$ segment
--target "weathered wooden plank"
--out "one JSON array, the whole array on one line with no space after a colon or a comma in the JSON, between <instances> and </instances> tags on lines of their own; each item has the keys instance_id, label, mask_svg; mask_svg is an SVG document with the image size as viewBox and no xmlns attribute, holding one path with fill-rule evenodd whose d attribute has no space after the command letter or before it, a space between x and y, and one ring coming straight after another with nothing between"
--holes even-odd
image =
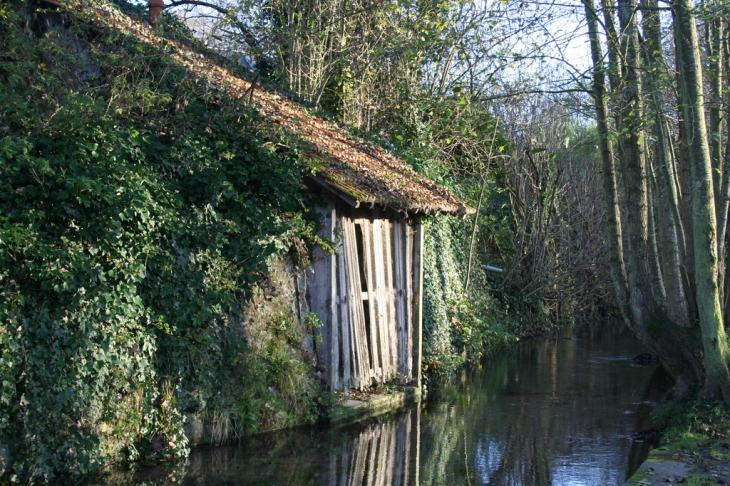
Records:
<instances>
[{"instance_id":1,"label":"weathered wooden plank","mask_svg":"<svg viewBox=\"0 0 730 486\"><path fill-rule=\"evenodd\" d=\"M367 306L368 312L369 322L365 322L368 340L370 361L369 366L373 377L376 381L380 382L382 374L378 336L377 321L377 287L373 265L373 245L372 234L373 228L369 219L365 218L361 218L355 221L360 225L362 237L362 259L367 291L367 300L363 300L363 306Z\"/></svg>"},{"instance_id":2,"label":"weathered wooden plank","mask_svg":"<svg viewBox=\"0 0 730 486\"><path fill-rule=\"evenodd\" d=\"M403 373L403 367L402 358L403 354L401 334L401 329L404 317L401 305L401 290L403 287L403 272L401 265L403 258L399 250L403 238L400 232L401 227L400 223L397 219L393 221L392 228L391 244L393 248L392 252L393 264L393 285L395 312L395 334L397 342L396 346L396 350L398 373Z\"/></svg>"},{"instance_id":3,"label":"weathered wooden plank","mask_svg":"<svg viewBox=\"0 0 730 486\"><path fill-rule=\"evenodd\" d=\"M371 376L370 367L365 364L370 362L367 344L365 322L361 296L361 289L354 223L352 219L345 217L343 221L344 230L343 235L347 265L348 287L348 297L350 312L350 335L353 369L353 383L360 389L370 384Z\"/></svg>"},{"instance_id":4,"label":"weathered wooden plank","mask_svg":"<svg viewBox=\"0 0 730 486\"><path fill-rule=\"evenodd\" d=\"M398 328L396 311L395 268L395 262L393 258L393 248L392 235L393 229L392 212L389 212L390 217L383 219L382 235L383 239L384 276L385 282L385 312L387 327L388 351L389 373L390 377L395 377L398 371Z\"/></svg>"},{"instance_id":5,"label":"weathered wooden plank","mask_svg":"<svg viewBox=\"0 0 730 486\"><path fill-rule=\"evenodd\" d=\"M405 255L406 295L406 321L408 325L407 331L405 335L404 357L406 365L406 375L410 381L414 379L413 344L414 312L413 314L414 290L414 233L415 233L412 219L406 219L404 223L406 249L404 253Z\"/></svg>"},{"instance_id":6,"label":"weathered wooden plank","mask_svg":"<svg viewBox=\"0 0 730 486\"><path fill-rule=\"evenodd\" d=\"M368 244L368 258L370 262L371 279L373 290L373 296L371 308L371 336L375 341L373 346L374 352L373 362L377 364L377 382L384 382L384 373L383 366L385 366L383 359L382 318L380 306L381 302L381 282L379 276L379 271L382 264L378 259L379 241L377 241L377 232L379 229L379 221L376 216L372 222L367 236Z\"/></svg>"},{"instance_id":7,"label":"weathered wooden plank","mask_svg":"<svg viewBox=\"0 0 730 486\"><path fill-rule=\"evenodd\" d=\"M421 383L422 333L423 293L423 251L425 239L425 233L422 221L420 217L415 223L414 245L413 258L413 277L414 295L412 352L413 368L413 377L420 388Z\"/></svg>"},{"instance_id":8,"label":"weathered wooden plank","mask_svg":"<svg viewBox=\"0 0 730 486\"><path fill-rule=\"evenodd\" d=\"M408 376L408 368L406 362L407 353L406 344L406 336L409 323L407 319L406 305L407 293L407 281L405 272L406 266L405 262L406 254L406 247L403 221L399 218L394 222L393 241L393 256L395 275L397 337L398 343L397 353L398 357L398 372Z\"/></svg>"},{"instance_id":9,"label":"weathered wooden plank","mask_svg":"<svg viewBox=\"0 0 730 486\"><path fill-rule=\"evenodd\" d=\"M358 287L361 291L356 293L357 307L357 314L354 322L357 324L357 332L358 340L357 344L361 378L360 388L370 385L373 376L372 363L368 338L368 325L366 321L364 309L365 302L363 302L361 297L362 285L359 273L360 272L359 263L359 256L357 252L357 245L352 248L356 257L357 267L353 268L353 281L355 291Z\"/></svg>"},{"instance_id":10,"label":"weathered wooden plank","mask_svg":"<svg viewBox=\"0 0 730 486\"><path fill-rule=\"evenodd\" d=\"M375 276L377 319L380 361L382 366L381 379L384 383L392 377L391 353L390 348L390 341L387 316L387 292L386 271L385 267L390 264L385 259L385 254L383 234L383 225L388 223L382 217L381 213L376 213L376 217L373 222L372 229L372 243L373 249L372 256L374 264Z\"/></svg>"},{"instance_id":11,"label":"weathered wooden plank","mask_svg":"<svg viewBox=\"0 0 730 486\"><path fill-rule=\"evenodd\" d=\"M354 321L354 306L356 303L352 293L351 275L352 271L352 258L351 254L352 238L349 234L352 223L349 217L343 215L342 222L343 228L342 232L343 238L343 266L341 270L343 277L343 295L348 307L347 324L342 327L343 336L347 332L347 339L343 339L342 344L342 354L347 356L348 366L347 372L350 377L347 387L359 387L359 381L360 377L359 368L357 364L358 354L353 344L357 338L354 334L357 327Z\"/></svg>"},{"instance_id":12,"label":"weathered wooden plank","mask_svg":"<svg viewBox=\"0 0 730 486\"><path fill-rule=\"evenodd\" d=\"M339 324L334 335L334 349L337 367L336 370L336 389L345 391L351 386L351 374L350 355L348 347L349 339L349 311L347 299L344 255L339 255L337 260L338 278L338 295L339 317Z\"/></svg>"},{"instance_id":13,"label":"weathered wooden plank","mask_svg":"<svg viewBox=\"0 0 730 486\"><path fill-rule=\"evenodd\" d=\"M373 361L378 363L378 382L382 383L387 381L387 349L384 340L383 290L382 273L382 269L383 263L381 254L382 244L380 236L381 226L381 221L379 215L379 211L376 211L371 222L369 238L371 249L370 247L369 257L371 261L372 279L375 297L373 300L373 318L370 325L376 329L373 333L377 340L377 359Z\"/></svg>"},{"instance_id":14,"label":"weathered wooden plank","mask_svg":"<svg viewBox=\"0 0 730 486\"><path fill-rule=\"evenodd\" d=\"M322 347L327 350L330 354L325 365L327 369L330 391L336 390L339 379L339 352L336 345L339 341L340 325L339 311L337 302L338 298L337 273L337 254L328 254L329 264L327 270L327 279L329 283L327 307L327 311L328 317L327 322L323 327L327 328L323 336ZM338 214L336 201L332 200L332 204L328 222L329 232L328 238L334 243L336 240L336 233ZM331 345L334 341L335 346Z\"/></svg>"},{"instance_id":15,"label":"weathered wooden plank","mask_svg":"<svg viewBox=\"0 0 730 486\"><path fill-rule=\"evenodd\" d=\"M349 331L350 327L350 315L348 303L348 293L347 264L346 251L343 237L343 242L338 249L337 261L338 289L339 322L338 331L338 338L335 344L339 359L338 370L342 371L337 373L338 377L337 388L346 391L352 384L351 368L349 343L350 339ZM344 214L340 210L340 215L338 221L339 232L343 234L346 223Z\"/></svg>"}]
</instances>

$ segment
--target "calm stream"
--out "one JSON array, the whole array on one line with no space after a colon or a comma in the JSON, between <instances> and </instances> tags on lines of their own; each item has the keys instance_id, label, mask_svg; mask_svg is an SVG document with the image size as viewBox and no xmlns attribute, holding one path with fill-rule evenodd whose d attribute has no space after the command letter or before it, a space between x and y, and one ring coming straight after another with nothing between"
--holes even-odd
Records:
<instances>
[{"instance_id":1,"label":"calm stream","mask_svg":"<svg viewBox=\"0 0 730 486\"><path fill-rule=\"evenodd\" d=\"M644 351L624 325L586 327L554 339L525 343L486 361L481 368L463 372L442 384L421 405L362 424L338 428L322 429L306 428L252 437L244 445L194 451L187 464L174 470L159 468L136 475L136 482L196 485L317 485L338 486L363 485L620 485L649 452L645 444L631 441L630 435L648 426L648 415L669 385L661 373L655 373L658 365L635 367L629 359Z\"/></svg>"}]
</instances>

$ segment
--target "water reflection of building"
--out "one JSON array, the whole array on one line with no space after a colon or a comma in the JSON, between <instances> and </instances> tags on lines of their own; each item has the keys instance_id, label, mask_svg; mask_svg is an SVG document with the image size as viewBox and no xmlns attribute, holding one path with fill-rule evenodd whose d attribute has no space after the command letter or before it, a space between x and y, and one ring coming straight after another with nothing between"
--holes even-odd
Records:
<instances>
[{"instance_id":1,"label":"water reflection of building","mask_svg":"<svg viewBox=\"0 0 730 486\"><path fill-rule=\"evenodd\" d=\"M389 421L371 424L354 434L353 439L330 453L330 464L326 474L327 478L321 483L330 486L360 486L419 485L419 476L420 409L415 409Z\"/></svg>"}]
</instances>

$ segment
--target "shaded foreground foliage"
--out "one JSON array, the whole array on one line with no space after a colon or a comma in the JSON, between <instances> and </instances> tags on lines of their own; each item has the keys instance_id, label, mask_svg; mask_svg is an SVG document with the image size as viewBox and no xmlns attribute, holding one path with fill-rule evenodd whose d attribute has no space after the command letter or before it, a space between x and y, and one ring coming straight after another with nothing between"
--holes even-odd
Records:
<instances>
[{"instance_id":1,"label":"shaded foreground foliage","mask_svg":"<svg viewBox=\"0 0 730 486\"><path fill-rule=\"evenodd\" d=\"M299 422L313 418L313 404L287 409L282 400L288 376L306 376L308 365L286 345L251 354L242 335L233 331L254 285L266 274L268 257L282 253L297 239L306 238L311 226L303 220L300 187L302 172L296 143L245 106L230 103L208 87L198 86L160 49L153 49L109 31L99 33L85 26L82 20L19 9L23 5L4 3L0 8L0 222L0 441L10 445L15 481L51 479L57 472L85 473L94 470L111 458L159 458L185 456L187 449L182 413L215 410L211 405L225 383L234 383L242 392L233 397L242 430L265 423L278 413L300 414L282 421ZM307 400L312 386L302 381L294 392Z\"/></svg>"},{"instance_id":2,"label":"shaded foreground foliage","mask_svg":"<svg viewBox=\"0 0 730 486\"><path fill-rule=\"evenodd\" d=\"M730 449L728 442L727 432L730 426L730 415L726 406L717 400L700 399L695 401L676 401L661 408L654 412L652 418L655 426L663 430L659 449L671 454L673 460L679 460L691 466L691 473L687 478L686 483L699 486L721 484L730 478Z\"/></svg>"}]
</instances>

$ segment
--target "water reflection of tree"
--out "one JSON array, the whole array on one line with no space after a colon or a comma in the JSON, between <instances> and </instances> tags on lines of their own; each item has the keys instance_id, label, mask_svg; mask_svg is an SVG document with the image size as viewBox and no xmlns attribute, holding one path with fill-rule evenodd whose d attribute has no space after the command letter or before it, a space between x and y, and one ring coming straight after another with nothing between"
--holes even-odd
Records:
<instances>
[{"instance_id":1,"label":"water reflection of tree","mask_svg":"<svg viewBox=\"0 0 730 486\"><path fill-rule=\"evenodd\" d=\"M631 450L630 434L636 430L635 421L630 418L638 410L651 369L630 368L627 358L633 355L630 350L626 356L615 356L615 351L604 351L606 342L620 337L621 329L606 326L588 330L588 335L579 340L544 342L523 346L504 359L492 359L484 372L464 374L441 384L442 391L426 409L428 414L422 425L421 475L423 485L460 484L539 485L560 484L570 476L588 484L621 484L624 480L622 467Z\"/></svg>"},{"instance_id":2,"label":"water reflection of tree","mask_svg":"<svg viewBox=\"0 0 730 486\"><path fill-rule=\"evenodd\" d=\"M670 389L673 383L671 378L663 367L659 366L652 372L651 377L642 397L642 403L637 412L636 417L636 431L645 431L651 423L651 419L650 415L654 408L651 404L661 402L666 396L666 390ZM648 455L651 448L650 443L639 441L633 442L625 477L627 479L635 472Z\"/></svg>"},{"instance_id":3,"label":"water reflection of tree","mask_svg":"<svg viewBox=\"0 0 730 486\"><path fill-rule=\"evenodd\" d=\"M484 419L498 403L495 399L509 384L520 379L520 371L511 362L500 361L494 363L490 362L489 371L490 381L475 380L480 374L463 372L459 379L443 383L440 396L433 398L438 405L429 407L428 426L424 426L421 465L421 484L434 486L453 483L466 484L532 485L550 484L550 442L536 431L549 430L550 410L534 410L530 402L520 402L511 407L511 419L506 421ZM452 401L444 401L445 396L453 397Z\"/></svg>"}]
</instances>

